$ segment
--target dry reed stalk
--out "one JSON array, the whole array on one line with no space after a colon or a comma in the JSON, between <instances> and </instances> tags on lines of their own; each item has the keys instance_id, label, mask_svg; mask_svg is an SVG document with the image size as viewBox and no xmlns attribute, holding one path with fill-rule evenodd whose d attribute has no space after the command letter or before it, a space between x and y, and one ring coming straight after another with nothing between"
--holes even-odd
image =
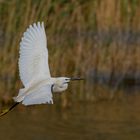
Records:
<instances>
[{"instance_id":1,"label":"dry reed stalk","mask_svg":"<svg viewBox=\"0 0 140 140\"><path fill-rule=\"evenodd\" d=\"M125 30L129 31L130 30L136 31L140 29L140 19L138 18L140 14L140 8L139 10L140 2L138 1L129 1L115 0L97 1L99 0L91 1L86 1L82 2L73 0L68 2L63 1L41 0L42 1L36 0L37 1L27 0L20 1L18 0L13 0L9 1L1 0L0 5L0 41L3 42L0 47L0 81L1 89L0 94L1 100L5 96L11 97L16 93L21 85L18 75L18 70L17 65L19 46L20 39L22 34L25 30L28 25L36 21L45 21L47 27L48 45L50 57L49 59L51 71L53 76L66 75L71 76L77 76L88 75L87 72L93 69L97 71L97 75L101 71L109 72L110 74L119 72L124 74L131 70L137 73L140 69L140 63L139 58L140 50L138 44L134 44L130 45L123 43L118 45L113 39L107 43L106 43L101 39L94 40L92 33L90 40L87 33L89 31L95 32L95 31L103 33L105 31L109 31L112 29L118 30L118 32ZM90 99L95 97L95 89L93 85L89 86L89 82L85 82L85 86L82 82L80 88L78 84L71 86L71 91L74 94L68 95L63 95L62 99L67 101L69 97L72 101L75 98L80 100L85 98ZM89 93L86 95L87 89L90 89ZM60 69L61 65L65 65L66 66ZM74 33L70 36L69 34L70 32Z\"/></svg>"}]
</instances>

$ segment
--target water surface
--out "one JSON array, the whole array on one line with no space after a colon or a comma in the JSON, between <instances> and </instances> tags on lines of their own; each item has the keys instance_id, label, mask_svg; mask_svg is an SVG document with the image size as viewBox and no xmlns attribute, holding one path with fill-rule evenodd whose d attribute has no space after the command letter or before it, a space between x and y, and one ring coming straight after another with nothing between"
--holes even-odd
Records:
<instances>
[{"instance_id":1,"label":"water surface","mask_svg":"<svg viewBox=\"0 0 140 140\"><path fill-rule=\"evenodd\" d=\"M2 118L0 120L0 140L59 140L101 140L138 140L140 137L140 95L130 95L125 97L125 99L121 100L109 100L93 102L80 102L78 103L74 102L70 107L66 108L61 108L59 102L57 102L53 105L45 105L26 107L26 108L21 105L17 108L16 108L11 112Z\"/></svg>"}]
</instances>

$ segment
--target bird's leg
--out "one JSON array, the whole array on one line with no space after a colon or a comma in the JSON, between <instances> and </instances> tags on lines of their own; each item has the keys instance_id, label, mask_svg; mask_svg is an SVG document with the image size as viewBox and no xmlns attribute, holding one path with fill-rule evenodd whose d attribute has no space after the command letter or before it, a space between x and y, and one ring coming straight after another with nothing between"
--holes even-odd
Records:
<instances>
[{"instance_id":1,"label":"bird's leg","mask_svg":"<svg viewBox=\"0 0 140 140\"><path fill-rule=\"evenodd\" d=\"M5 115L9 112L19 104L19 102L17 102L14 104L9 108L4 110L0 113L0 117Z\"/></svg>"}]
</instances>

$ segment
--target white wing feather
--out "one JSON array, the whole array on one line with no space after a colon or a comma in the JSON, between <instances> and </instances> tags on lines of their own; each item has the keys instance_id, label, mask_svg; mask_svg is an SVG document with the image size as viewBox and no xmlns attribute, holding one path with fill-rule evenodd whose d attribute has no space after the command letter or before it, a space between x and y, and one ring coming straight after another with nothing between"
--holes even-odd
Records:
<instances>
[{"instance_id":1,"label":"white wing feather","mask_svg":"<svg viewBox=\"0 0 140 140\"><path fill-rule=\"evenodd\" d=\"M49 78L50 76L50 74L48 62L48 52L47 47L46 49L47 43L46 36L43 21L41 25L39 21L38 24L35 24L34 22L33 27L31 24L24 34L21 41L20 46L20 50L19 67L19 71L21 80L23 83L25 87L33 80L37 80L36 81L42 77L45 78L43 77Z\"/></svg>"},{"instance_id":2,"label":"white wing feather","mask_svg":"<svg viewBox=\"0 0 140 140\"><path fill-rule=\"evenodd\" d=\"M44 86L43 86L39 88L35 91L31 93L26 96L25 97L23 101L22 100L22 104L27 105L41 104L50 103L48 104L53 104L53 101L51 91L51 86L53 85L46 85Z\"/></svg>"},{"instance_id":3,"label":"white wing feather","mask_svg":"<svg viewBox=\"0 0 140 140\"><path fill-rule=\"evenodd\" d=\"M47 43L46 36L43 21L41 25L39 21L38 24L35 24L34 22L33 27L31 24L24 34L20 43L20 50L19 67L19 71L21 80L23 83L25 87L24 89L20 89L19 93L17 97L13 97L16 102L21 102L21 100L24 105L29 105L45 103L53 103L51 88L52 84L49 84L48 78L49 80L51 77L49 69L48 60L48 52L47 47L46 49ZM46 80L47 78L47 83L44 84L44 80Z\"/></svg>"}]
</instances>

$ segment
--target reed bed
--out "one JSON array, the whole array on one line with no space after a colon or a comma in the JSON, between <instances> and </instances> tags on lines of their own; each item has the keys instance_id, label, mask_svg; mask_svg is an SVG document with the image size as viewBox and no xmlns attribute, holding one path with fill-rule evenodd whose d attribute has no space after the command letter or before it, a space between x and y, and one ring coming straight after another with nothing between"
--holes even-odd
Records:
<instances>
[{"instance_id":1,"label":"reed bed","mask_svg":"<svg viewBox=\"0 0 140 140\"><path fill-rule=\"evenodd\" d=\"M19 74L17 65L19 52L19 44L22 34L29 24L38 21L43 21L45 22L48 41L49 55L49 60L52 76L76 76L85 77L92 80L92 76L102 72L110 75L110 79L115 74L121 74L122 77L129 72L135 76L139 75L140 65L140 49L139 45L140 41L140 17L140 0L90 0L86 1L82 0L70 0L72 1L62 0L59 1L53 0L2 0L0 2L0 90L0 99L2 103L7 103L11 101L11 97L17 95L19 89L22 85L19 78ZM89 79L83 82L72 84L69 90L67 91L73 94L62 94L60 98L66 104L67 100L81 100L85 99L90 100L94 100L96 95L100 96L104 96L104 93L99 95L98 93L107 88L99 88L93 85ZM109 95L108 88L105 94ZM97 90L97 92L93 91Z\"/></svg>"}]
</instances>

